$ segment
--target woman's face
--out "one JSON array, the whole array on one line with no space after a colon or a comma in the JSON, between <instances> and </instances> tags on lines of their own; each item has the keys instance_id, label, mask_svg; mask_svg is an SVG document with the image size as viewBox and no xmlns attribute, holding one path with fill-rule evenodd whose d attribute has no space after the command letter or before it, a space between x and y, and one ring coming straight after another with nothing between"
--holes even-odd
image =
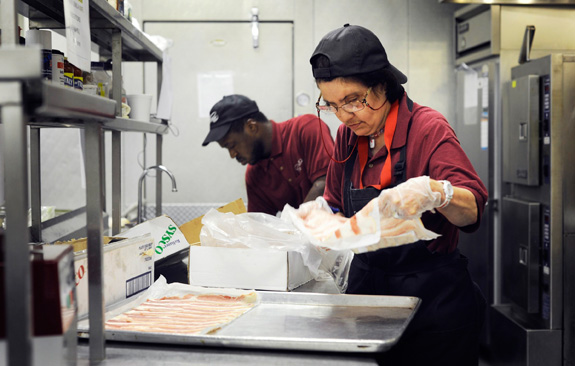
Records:
<instances>
[{"instance_id":1,"label":"woman's face","mask_svg":"<svg viewBox=\"0 0 575 366\"><path fill-rule=\"evenodd\" d=\"M336 115L338 119L351 129L356 135L363 136L372 135L384 127L385 120L390 108L384 89L381 87L374 87L368 94L366 99L368 104L373 108L379 110L373 110L367 106L363 109L354 113L347 112L341 108L342 105L357 100L361 101L365 98L368 87L359 82L346 80L338 78L328 82L320 82L318 86L322 94L322 98L325 103L331 105L339 107Z\"/></svg>"}]
</instances>

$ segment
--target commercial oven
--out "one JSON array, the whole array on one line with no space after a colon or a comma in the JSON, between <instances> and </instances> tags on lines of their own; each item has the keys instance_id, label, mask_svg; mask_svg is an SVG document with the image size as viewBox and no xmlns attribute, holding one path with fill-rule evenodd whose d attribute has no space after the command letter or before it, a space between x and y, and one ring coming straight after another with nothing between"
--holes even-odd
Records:
<instances>
[{"instance_id":1,"label":"commercial oven","mask_svg":"<svg viewBox=\"0 0 575 366\"><path fill-rule=\"evenodd\" d=\"M575 54L554 53L525 63L511 69L511 79L504 87L502 128L503 148L503 179L506 193L503 197L501 207L502 222L501 269L502 273L501 303L493 307L493 341L496 358L509 364L533 365L574 365L575 341L573 334L573 288L575 280L573 240L573 225L575 177L575 128Z\"/></svg>"},{"instance_id":2,"label":"commercial oven","mask_svg":"<svg viewBox=\"0 0 575 366\"><path fill-rule=\"evenodd\" d=\"M565 234L565 242L575 242L567 233L573 231L574 211L570 216L559 216L543 201L545 182L559 169L558 165L543 164L541 159L550 159L551 136L531 135L550 122L540 122L536 110L542 102L541 97L521 95L519 91L539 87L539 92L546 90L539 86L545 79L549 88L569 83L548 71L531 72L531 77L519 77L520 71L542 63L535 60L520 66L519 61L526 27L537 29L531 43L531 58L555 58L557 54L568 54L575 49L575 38L567 36L575 27L575 9L567 8L491 5L466 5L454 13L455 60L457 89L455 131L462 146L489 192L489 200L478 232L460 235L459 249L469 258L469 270L474 280L481 288L490 306L481 339L482 349L497 362L503 360L505 365L537 365L533 355L548 361L562 359L574 361L573 330L566 326L574 322L572 315L566 310L564 319L556 318L563 308L561 302L569 300L567 295L560 297L558 286L575 289L575 284L552 282L568 273L558 265L546 269L540 264L549 258L550 249L544 252L542 242L558 241L560 236ZM524 315L535 311L549 313L549 319L539 317L540 331L533 331L526 325L519 329L514 325L524 320ZM549 101L548 108L562 109L563 118L567 118L568 103ZM565 245L548 245L556 251L563 250L565 255L575 250ZM556 224L562 219L565 223L562 234L556 226L542 225L547 219ZM562 126L563 135L573 137L574 126ZM510 115L522 121L510 128L508 120ZM526 199L524 191L537 191L536 198ZM555 182L575 174L568 169L561 178L554 178ZM568 196L574 188L571 182L571 189L564 187L564 198ZM549 144L533 143L546 138ZM558 89L554 89L554 98L560 98ZM561 98L567 98L566 91L561 91ZM514 324L509 331L502 331L510 324ZM554 63L562 67L570 62ZM515 110L509 113L510 102ZM559 353L564 355L560 358L552 358ZM560 364L544 362L546 366ZM556 197L562 197L555 188ZM551 286L547 292L540 289ZM512 84L513 94L509 94Z\"/></svg>"}]
</instances>

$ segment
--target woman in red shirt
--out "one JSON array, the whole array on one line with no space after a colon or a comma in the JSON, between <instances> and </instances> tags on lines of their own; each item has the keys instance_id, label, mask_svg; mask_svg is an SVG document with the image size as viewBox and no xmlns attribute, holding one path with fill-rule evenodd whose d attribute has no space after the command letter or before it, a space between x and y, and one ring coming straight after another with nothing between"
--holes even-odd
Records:
<instances>
[{"instance_id":1,"label":"woman in red shirt","mask_svg":"<svg viewBox=\"0 0 575 366\"><path fill-rule=\"evenodd\" d=\"M343 124L338 128L333 159L328 169L324 197L332 207L350 218L373 198L380 197L397 217L412 217L423 212L421 218L426 228L440 234L440 238L357 255L353 259L349 276L347 293L362 294L414 296L422 299L421 306L400 341L389 351L381 355L385 365L477 365L479 336L484 317L485 300L467 272L467 260L457 249L459 230L470 232L477 229L487 200L487 192L445 118L438 111L413 103L402 86L408 78L389 63L386 52L378 38L364 27L346 25L323 36L310 60L314 76L321 94L317 104L318 113L335 113Z\"/></svg>"}]
</instances>

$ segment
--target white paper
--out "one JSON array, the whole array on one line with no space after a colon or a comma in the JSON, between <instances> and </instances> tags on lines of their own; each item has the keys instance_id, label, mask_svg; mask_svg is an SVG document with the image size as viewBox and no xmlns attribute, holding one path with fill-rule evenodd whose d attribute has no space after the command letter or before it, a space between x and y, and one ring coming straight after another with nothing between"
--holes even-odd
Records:
<instances>
[{"instance_id":1,"label":"white paper","mask_svg":"<svg viewBox=\"0 0 575 366\"><path fill-rule=\"evenodd\" d=\"M482 77L478 79L478 88L481 89L482 93L482 108L484 109L488 108L489 104L488 87L489 82L487 77Z\"/></svg>"},{"instance_id":2,"label":"white paper","mask_svg":"<svg viewBox=\"0 0 575 366\"><path fill-rule=\"evenodd\" d=\"M233 82L233 75L232 71L213 71L215 72L203 73L199 73L197 77L198 83L198 94L199 118L205 118L209 117L209 113L214 104L221 100L224 96L229 95L234 93Z\"/></svg>"},{"instance_id":3,"label":"white paper","mask_svg":"<svg viewBox=\"0 0 575 366\"><path fill-rule=\"evenodd\" d=\"M90 33L89 10L89 0L64 0L64 6L68 61L80 69L87 71L91 69L91 42Z\"/></svg>"},{"instance_id":4,"label":"white paper","mask_svg":"<svg viewBox=\"0 0 575 366\"><path fill-rule=\"evenodd\" d=\"M489 126L488 119L486 118L482 118L480 122L480 146L482 150L486 150L488 147L488 138Z\"/></svg>"},{"instance_id":5,"label":"white paper","mask_svg":"<svg viewBox=\"0 0 575 366\"><path fill-rule=\"evenodd\" d=\"M472 108L477 106L478 88L478 84L477 73L473 71L469 71L465 73L464 86L464 108Z\"/></svg>"},{"instance_id":6,"label":"white paper","mask_svg":"<svg viewBox=\"0 0 575 366\"><path fill-rule=\"evenodd\" d=\"M156 116L159 119L170 120L171 116L173 101L172 74L172 67L171 58L167 52L163 52L162 77L162 81Z\"/></svg>"}]
</instances>

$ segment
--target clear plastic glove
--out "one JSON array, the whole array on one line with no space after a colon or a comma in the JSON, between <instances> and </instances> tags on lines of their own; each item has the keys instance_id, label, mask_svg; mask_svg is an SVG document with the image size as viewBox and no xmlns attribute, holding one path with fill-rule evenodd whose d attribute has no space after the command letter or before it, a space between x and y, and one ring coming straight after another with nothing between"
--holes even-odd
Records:
<instances>
[{"instance_id":1,"label":"clear plastic glove","mask_svg":"<svg viewBox=\"0 0 575 366\"><path fill-rule=\"evenodd\" d=\"M302 219L306 219L309 214L314 211L325 211L331 214L331 210L328 204L322 196L318 196L315 200L306 202L301 204L295 211L293 211L296 215Z\"/></svg>"},{"instance_id":2,"label":"clear plastic glove","mask_svg":"<svg viewBox=\"0 0 575 366\"><path fill-rule=\"evenodd\" d=\"M431 191L430 178L427 176L420 176L408 180L391 189L383 190L378 199L382 217L390 217L408 219L419 218L423 212L428 211L440 206L442 202L441 193Z\"/></svg>"}]
</instances>

